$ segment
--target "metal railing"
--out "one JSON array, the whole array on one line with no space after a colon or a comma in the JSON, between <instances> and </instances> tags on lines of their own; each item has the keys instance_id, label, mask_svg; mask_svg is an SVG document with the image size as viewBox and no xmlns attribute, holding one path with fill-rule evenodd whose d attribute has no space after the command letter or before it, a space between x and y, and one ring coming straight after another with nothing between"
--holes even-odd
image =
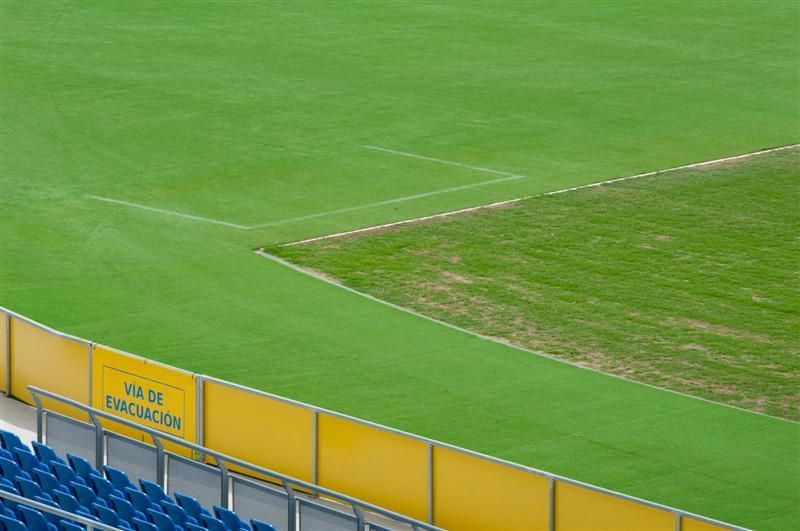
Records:
<instances>
[{"instance_id":1,"label":"metal railing","mask_svg":"<svg viewBox=\"0 0 800 531\"><path fill-rule=\"evenodd\" d=\"M44 513L52 514L61 518L67 520L86 526L87 531L97 530L104 531L125 531L123 530L71 512L58 508L0 489L0 499L4 499L12 502L30 507Z\"/></svg>"},{"instance_id":2,"label":"metal railing","mask_svg":"<svg viewBox=\"0 0 800 531\"><path fill-rule=\"evenodd\" d=\"M164 489L167 484L166 456L171 454L164 449L164 442L176 444L195 452L199 460L206 456L213 458L221 474L219 503L221 507L232 509L230 492L231 476L229 464L244 469L256 476L267 476L284 488L288 497L288 512L294 515L298 507L295 489L305 490L314 494L347 506L353 511L357 529L364 530L367 523L365 511L373 513L398 523L407 525L416 530L440 531L440 528L356 498L271 470L184 440L178 437L147 427L31 385L28 388L36 405L37 437L38 442L44 442L45 409L42 403L42 397L60 402L87 414L95 430L95 467L101 470L105 463L105 440L107 432L103 427L101 419L105 419L147 434L151 437L156 451L156 473L157 483ZM289 531L296 531L296 518L289 518Z\"/></svg>"}]
</instances>

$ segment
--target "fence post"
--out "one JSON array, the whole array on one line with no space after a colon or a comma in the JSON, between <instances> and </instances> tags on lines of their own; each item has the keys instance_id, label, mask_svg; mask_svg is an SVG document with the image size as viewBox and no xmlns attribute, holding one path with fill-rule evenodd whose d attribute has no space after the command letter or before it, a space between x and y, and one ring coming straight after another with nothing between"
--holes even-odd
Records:
<instances>
[{"instance_id":1,"label":"fence post","mask_svg":"<svg viewBox=\"0 0 800 531\"><path fill-rule=\"evenodd\" d=\"M204 376L195 373L195 390L196 394L195 421L196 426L195 433L195 441L198 446L205 446L204 441ZM194 452L196 459L202 462L205 456L200 452Z\"/></svg>"},{"instance_id":2,"label":"fence post","mask_svg":"<svg viewBox=\"0 0 800 531\"><path fill-rule=\"evenodd\" d=\"M319 425L319 416L318 412L315 408L312 412L312 482L314 485L318 485L318 463L319 431L318 429ZM318 494L315 490L314 496L318 496Z\"/></svg>"},{"instance_id":3,"label":"fence post","mask_svg":"<svg viewBox=\"0 0 800 531\"><path fill-rule=\"evenodd\" d=\"M96 447L95 466L98 471L102 471L105 463L104 433L103 430L102 425L98 417L93 412L88 412L90 419L95 427L95 445Z\"/></svg>"},{"instance_id":4,"label":"fence post","mask_svg":"<svg viewBox=\"0 0 800 531\"><path fill-rule=\"evenodd\" d=\"M232 510L233 508L230 493L230 477L227 465L225 462L217 458L215 458L218 468L220 469L221 475L220 497L221 507Z\"/></svg>"},{"instance_id":5,"label":"fence post","mask_svg":"<svg viewBox=\"0 0 800 531\"><path fill-rule=\"evenodd\" d=\"M31 393L31 394L36 405L36 412L37 434L37 443L44 443L43 436L44 429L43 421L44 413L42 404L41 399L36 393Z\"/></svg>"},{"instance_id":6,"label":"fence post","mask_svg":"<svg viewBox=\"0 0 800 531\"><path fill-rule=\"evenodd\" d=\"M11 396L11 319L11 315L7 313L4 313L5 324L6 328L5 349L6 349L5 356L5 364L6 368L5 379L5 389L4 396Z\"/></svg>"},{"instance_id":7,"label":"fence post","mask_svg":"<svg viewBox=\"0 0 800 531\"><path fill-rule=\"evenodd\" d=\"M364 531L366 527L366 521L363 513L360 508L353 504L352 503L352 508L357 521L356 524L356 528L360 531Z\"/></svg>"},{"instance_id":8,"label":"fence post","mask_svg":"<svg viewBox=\"0 0 800 531\"><path fill-rule=\"evenodd\" d=\"M296 497L293 490L291 486L287 481L283 481L283 486L287 493L288 497L287 511L288 511L288 531L296 531L297 525L297 514Z\"/></svg>"},{"instance_id":9,"label":"fence post","mask_svg":"<svg viewBox=\"0 0 800 531\"><path fill-rule=\"evenodd\" d=\"M88 398L87 405L93 406L93 351L94 343L89 342L87 346L88 352Z\"/></svg>"},{"instance_id":10,"label":"fence post","mask_svg":"<svg viewBox=\"0 0 800 531\"><path fill-rule=\"evenodd\" d=\"M433 456L434 452L432 442L427 442L427 468L428 510L428 523L433 524L434 522L434 505L433 476L434 458Z\"/></svg>"},{"instance_id":11,"label":"fence post","mask_svg":"<svg viewBox=\"0 0 800 531\"><path fill-rule=\"evenodd\" d=\"M156 448L156 479L159 486L166 492L166 478L165 455L163 443L161 441L156 435L151 433L151 437Z\"/></svg>"},{"instance_id":12,"label":"fence post","mask_svg":"<svg viewBox=\"0 0 800 531\"><path fill-rule=\"evenodd\" d=\"M555 481L553 477L549 477L549 484L548 488L549 494L549 531L555 531Z\"/></svg>"}]
</instances>

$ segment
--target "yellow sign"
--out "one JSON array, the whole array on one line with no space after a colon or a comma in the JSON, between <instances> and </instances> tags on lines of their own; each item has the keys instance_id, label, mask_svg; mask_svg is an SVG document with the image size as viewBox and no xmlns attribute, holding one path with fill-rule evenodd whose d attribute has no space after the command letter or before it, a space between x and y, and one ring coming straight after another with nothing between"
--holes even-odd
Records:
<instances>
[{"instance_id":1,"label":"yellow sign","mask_svg":"<svg viewBox=\"0 0 800 531\"><path fill-rule=\"evenodd\" d=\"M138 423L181 437L185 436L185 413L186 403L184 390L155 380L107 366L103 366L102 375L102 406L105 411L124 418L128 418Z\"/></svg>"}]
</instances>

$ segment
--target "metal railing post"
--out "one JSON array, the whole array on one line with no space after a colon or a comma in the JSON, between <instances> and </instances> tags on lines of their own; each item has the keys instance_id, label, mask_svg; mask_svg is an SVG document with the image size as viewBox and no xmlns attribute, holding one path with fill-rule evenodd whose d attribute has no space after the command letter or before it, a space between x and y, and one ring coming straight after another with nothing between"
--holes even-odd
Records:
<instances>
[{"instance_id":1,"label":"metal railing post","mask_svg":"<svg viewBox=\"0 0 800 531\"><path fill-rule=\"evenodd\" d=\"M37 443L43 443L44 441L43 437L44 433L44 424L43 420L44 414L43 406L40 397L34 393L31 394L36 405L36 414L37 436Z\"/></svg>"},{"instance_id":2,"label":"metal railing post","mask_svg":"<svg viewBox=\"0 0 800 531\"><path fill-rule=\"evenodd\" d=\"M312 482L314 485L318 485L318 477L319 433L319 416L317 410L312 410ZM318 493L315 490L314 495L318 497Z\"/></svg>"},{"instance_id":3,"label":"metal railing post","mask_svg":"<svg viewBox=\"0 0 800 531\"><path fill-rule=\"evenodd\" d=\"M102 426L102 424L97 416L92 412L88 412L91 421L95 427L95 449L96 453L95 458L95 466L98 471L102 471L105 463L105 447L104 432Z\"/></svg>"},{"instance_id":4,"label":"metal railing post","mask_svg":"<svg viewBox=\"0 0 800 531\"><path fill-rule=\"evenodd\" d=\"M221 492L220 496L221 506L227 509L232 509L232 502L230 494L230 477L227 465L222 460L216 459L217 465L221 472Z\"/></svg>"},{"instance_id":5,"label":"metal railing post","mask_svg":"<svg viewBox=\"0 0 800 531\"><path fill-rule=\"evenodd\" d=\"M196 395L195 416L196 420L195 435L195 441L200 446L204 446L204 380L203 375L195 374L195 389ZM203 460L203 455L199 454L198 459Z\"/></svg>"},{"instance_id":6,"label":"metal railing post","mask_svg":"<svg viewBox=\"0 0 800 531\"><path fill-rule=\"evenodd\" d=\"M433 486L434 448L432 443L428 441L427 448L427 492L428 514L428 523L433 524L434 520L434 495Z\"/></svg>"},{"instance_id":7,"label":"metal railing post","mask_svg":"<svg viewBox=\"0 0 800 531\"><path fill-rule=\"evenodd\" d=\"M87 405L93 406L93 343L89 342L87 346L88 352L88 382Z\"/></svg>"},{"instance_id":8,"label":"metal railing post","mask_svg":"<svg viewBox=\"0 0 800 531\"><path fill-rule=\"evenodd\" d=\"M549 517L549 531L555 531L555 479L551 476L548 480L548 487L549 505L548 509Z\"/></svg>"},{"instance_id":9,"label":"metal railing post","mask_svg":"<svg viewBox=\"0 0 800 531\"><path fill-rule=\"evenodd\" d=\"M352 508L357 521L356 524L356 528L360 531L365 530L366 526L366 521L363 513L360 508L356 505L352 503Z\"/></svg>"},{"instance_id":10,"label":"metal railing post","mask_svg":"<svg viewBox=\"0 0 800 531\"><path fill-rule=\"evenodd\" d=\"M297 508L296 497L293 489L289 483L283 480L283 486L288 496L287 506L288 518L288 531L296 531L297 527Z\"/></svg>"},{"instance_id":11,"label":"metal railing post","mask_svg":"<svg viewBox=\"0 0 800 531\"><path fill-rule=\"evenodd\" d=\"M5 324L6 328L5 349L5 387L4 396L11 396L11 342L11 315L7 313L4 313Z\"/></svg>"},{"instance_id":12,"label":"metal railing post","mask_svg":"<svg viewBox=\"0 0 800 531\"><path fill-rule=\"evenodd\" d=\"M150 433L151 437L156 448L156 476L157 484L166 492L167 488L166 481L165 453L163 444L159 437L152 433Z\"/></svg>"}]
</instances>

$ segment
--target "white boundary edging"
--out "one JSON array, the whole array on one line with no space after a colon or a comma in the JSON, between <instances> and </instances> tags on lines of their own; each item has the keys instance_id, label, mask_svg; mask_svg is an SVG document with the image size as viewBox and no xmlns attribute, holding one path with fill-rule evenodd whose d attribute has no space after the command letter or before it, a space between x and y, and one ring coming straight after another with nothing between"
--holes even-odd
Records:
<instances>
[{"instance_id":1,"label":"white boundary edging","mask_svg":"<svg viewBox=\"0 0 800 531\"><path fill-rule=\"evenodd\" d=\"M631 379L582 365L544 353L528 349L524 347L500 341L491 337L440 320L378 298L366 293L344 285L284 260L261 249L257 249L255 253L260 256L298 272L373 301L392 308L478 338L531 354L549 359L575 367L632 383L720 406L793 424L800 426L800 422L782 418L724 403L715 401Z\"/></svg>"},{"instance_id":2,"label":"white boundary edging","mask_svg":"<svg viewBox=\"0 0 800 531\"><path fill-rule=\"evenodd\" d=\"M373 226L281 244L280 247L297 245L369 232L446 217L486 209L490 209L512 204L537 197L561 194L567 192L651 176L687 169L702 167L715 164L729 162L784 150L800 147L800 144L791 144L713 160L695 163L622 177L607 180L553 191L540 193L478 206L472 207L404 220ZM403 154L405 153L380 148L381 151ZM373 149L377 149L371 146L364 146Z\"/></svg>"}]
</instances>

